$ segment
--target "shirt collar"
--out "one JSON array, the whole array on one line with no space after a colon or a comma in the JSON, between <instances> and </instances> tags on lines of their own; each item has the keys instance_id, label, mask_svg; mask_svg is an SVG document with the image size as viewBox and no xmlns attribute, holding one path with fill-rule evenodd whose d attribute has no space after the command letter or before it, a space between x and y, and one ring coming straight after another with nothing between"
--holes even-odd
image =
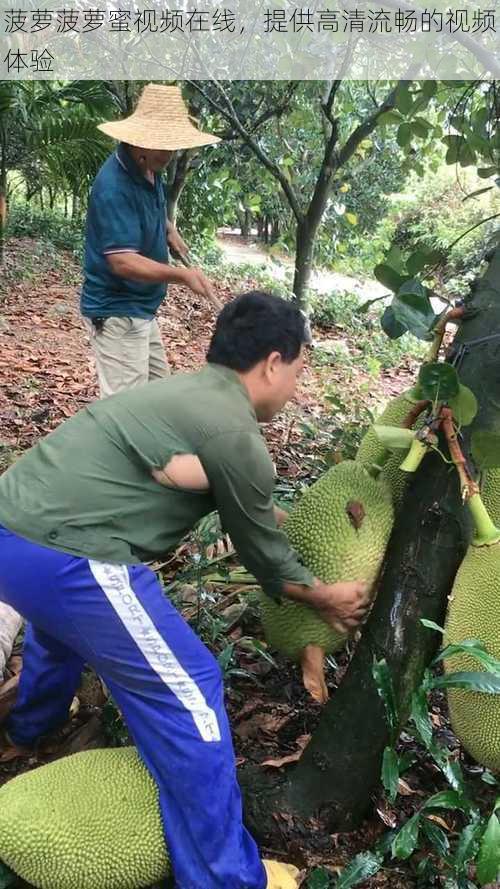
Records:
<instances>
[{"instance_id":1,"label":"shirt collar","mask_svg":"<svg viewBox=\"0 0 500 889\"><path fill-rule=\"evenodd\" d=\"M239 389L246 399L251 409L253 415L256 416L254 407L250 399L247 389L236 371L226 366L210 362L207 362L206 367L209 373L214 372L228 382L239 388Z\"/></svg>"},{"instance_id":2,"label":"shirt collar","mask_svg":"<svg viewBox=\"0 0 500 889\"><path fill-rule=\"evenodd\" d=\"M120 165L131 177L135 181L139 184L151 188L155 188L145 177L140 169L135 162L130 154L127 150L124 143L119 143L115 153L115 157ZM156 182L156 173L155 175L155 184Z\"/></svg>"}]
</instances>

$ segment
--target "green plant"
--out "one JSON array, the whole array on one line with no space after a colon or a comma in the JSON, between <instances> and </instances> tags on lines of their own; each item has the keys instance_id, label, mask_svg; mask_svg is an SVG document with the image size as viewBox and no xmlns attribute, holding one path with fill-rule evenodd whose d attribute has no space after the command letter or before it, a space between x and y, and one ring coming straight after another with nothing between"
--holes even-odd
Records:
<instances>
[{"instance_id":1,"label":"green plant","mask_svg":"<svg viewBox=\"0 0 500 889\"><path fill-rule=\"evenodd\" d=\"M449 889L476 889L477 884L470 879L470 868L473 864L479 886L495 882L500 875L500 824L497 813L500 809L500 796L485 810L485 804L473 796L460 765L449 749L436 741L434 728L429 711L428 697L434 690L449 687L465 687L475 691L500 694L500 662L488 656L482 644L476 640L466 640L458 646L447 646L439 652L425 672L420 686L412 697L411 718L412 727L407 726L405 732L421 744L448 783L448 789L432 794L399 829L387 832L373 849L355 856L337 880L330 883L331 889L351 889L379 871L388 855L397 860L407 860L417 851L426 852L416 867L421 887L444 885ZM389 803L394 803L398 794L401 776L413 762L407 753L399 754L396 745L400 729L400 720L390 670L385 659L373 662L373 676L385 709L390 739L383 756L381 779ZM457 649L464 649L470 655L478 659L486 671L443 675L437 670L441 662L456 653ZM449 835L432 816L437 811L452 811L460 823L459 828ZM483 781L496 787L496 779L486 769L481 776ZM442 629L430 621L421 620L426 627L443 633Z\"/></svg>"}]
</instances>

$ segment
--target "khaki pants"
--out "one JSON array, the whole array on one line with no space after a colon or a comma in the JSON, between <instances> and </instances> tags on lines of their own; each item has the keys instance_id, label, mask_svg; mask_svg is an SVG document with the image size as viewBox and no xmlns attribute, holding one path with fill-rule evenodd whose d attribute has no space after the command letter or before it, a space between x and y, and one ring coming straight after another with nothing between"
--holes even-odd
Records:
<instances>
[{"instance_id":1,"label":"khaki pants","mask_svg":"<svg viewBox=\"0 0 500 889\"><path fill-rule=\"evenodd\" d=\"M95 359L101 399L110 395L168 375L170 371L166 357L157 321L131 317L109 317L104 320L103 328L98 333L89 318L84 318L84 322L90 337Z\"/></svg>"}]
</instances>

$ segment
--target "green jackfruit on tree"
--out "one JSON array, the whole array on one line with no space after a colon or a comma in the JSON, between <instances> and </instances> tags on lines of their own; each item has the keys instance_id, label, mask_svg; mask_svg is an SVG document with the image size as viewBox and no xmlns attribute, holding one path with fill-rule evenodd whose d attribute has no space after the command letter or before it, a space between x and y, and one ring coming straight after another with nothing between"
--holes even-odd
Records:
<instances>
[{"instance_id":1,"label":"green jackfruit on tree","mask_svg":"<svg viewBox=\"0 0 500 889\"><path fill-rule=\"evenodd\" d=\"M140 759L134 747L87 751L69 756L12 779L0 789L0 859L17 874L37 889L139 889L166 878L170 870L165 845L156 785Z\"/></svg>"},{"instance_id":2,"label":"green jackfruit on tree","mask_svg":"<svg viewBox=\"0 0 500 889\"><path fill-rule=\"evenodd\" d=\"M444 640L446 644L459 643L467 639L479 639L491 656L500 659L499 607L500 599L500 533L489 517L479 495L474 495L469 502L476 526L476 535L465 556L456 575L448 605ZM447 695L452 728L462 745L477 762L496 772L500 772L500 695L462 689L448 689ZM483 669L476 659L465 653L459 653L445 660L445 669L447 673L460 671L477 672Z\"/></svg>"},{"instance_id":3,"label":"green jackfruit on tree","mask_svg":"<svg viewBox=\"0 0 500 889\"><path fill-rule=\"evenodd\" d=\"M382 466L380 476L388 485L392 493L394 503L398 505L403 496L406 485L410 476L399 468L407 452L403 449L392 451L388 457L386 449L371 426L362 439L355 459L367 467L371 465ZM390 401L375 422L380 425L402 427L406 418L420 398L417 387L412 387Z\"/></svg>"},{"instance_id":4,"label":"green jackfruit on tree","mask_svg":"<svg viewBox=\"0 0 500 889\"><path fill-rule=\"evenodd\" d=\"M374 585L382 562L392 528L394 515L390 492L385 484L373 478L365 467L354 461L345 461L333 467L306 491L287 519L284 529L293 547L300 555L304 564L324 582L363 580ZM279 605L263 593L261 597L262 619L266 638L269 645L294 660L302 661L305 685L318 700L325 700L327 696L322 669L323 656L341 647L346 642L346 636L329 627L311 607L284 599Z\"/></svg>"}]
</instances>

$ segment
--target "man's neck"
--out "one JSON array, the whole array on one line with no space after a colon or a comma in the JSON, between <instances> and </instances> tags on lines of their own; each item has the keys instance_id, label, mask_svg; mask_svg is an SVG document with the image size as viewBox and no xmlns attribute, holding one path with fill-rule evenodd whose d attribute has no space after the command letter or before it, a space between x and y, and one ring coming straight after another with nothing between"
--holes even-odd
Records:
<instances>
[{"instance_id":1,"label":"man's neck","mask_svg":"<svg viewBox=\"0 0 500 889\"><path fill-rule=\"evenodd\" d=\"M145 157L142 149L135 146L128 146L127 149L135 164L144 177L150 184L154 185L155 179L155 175L153 171L147 167L145 162L141 159Z\"/></svg>"}]
</instances>

